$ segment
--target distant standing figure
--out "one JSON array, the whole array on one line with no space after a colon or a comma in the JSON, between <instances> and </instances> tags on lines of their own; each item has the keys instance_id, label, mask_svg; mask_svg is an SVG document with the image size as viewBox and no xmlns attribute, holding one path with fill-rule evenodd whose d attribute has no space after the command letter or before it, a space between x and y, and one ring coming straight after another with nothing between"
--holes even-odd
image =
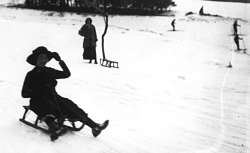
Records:
<instances>
[{"instance_id":1,"label":"distant standing figure","mask_svg":"<svg viewBox=\"0 0 250 153\"><path fill-rule=\"evenodd\" d=\"M204 15L204 14L203 5L199 11L199 15Z\"/></svg>"},{"instance_id":2,"label":"distant standing figure","mask_svg":"<svg viewBox=\"0 0 250 153\"><path fill-rule=\"evenodd\" d=\"M235 45L236 43L237 51L241 51L240 50L239 40L243 40L244 39L240 38L238 34L235 34L234 39Z\"/></svg>"},{"instance_id":3,"label":"distant standing figure","mask_svg":"<svg viewBox=\"0 0 250 153\"><path fill-rule=\"evenodd\" d=\"M239 25L237 20L235 20L233 24L234 35L238 34L238 31L237 27L239 26L241 25Z\"/></svg>"},{"instance_id":4,"label":"distant standing figure","mask_svg":"<svg viewBox=\"0 0 250 153\"><path fill-rule=\"evenodd\" d=\"M83 36L84 37L83 46L84 50L83 55L83 59L89 59L89 63L91 63L93 59L94 61L95 59L95 64L97 64L96 52L96 48L97 36L95 27L92 23L92 19L91 18L87 18L85 21L85 23L81 28L79 31L79 35Z\"/></svg>"},{"instance_id":5,"label":"distant standing figure","mask_svg":"<svg viewBox=\"0 0 250 153\"><path fill-rule=\"evenodd\" d=\"M173 19L171 23L172 27L173 27L173 31L175 31L175 20L177 19Z\"/></svg>"}]
</instances>

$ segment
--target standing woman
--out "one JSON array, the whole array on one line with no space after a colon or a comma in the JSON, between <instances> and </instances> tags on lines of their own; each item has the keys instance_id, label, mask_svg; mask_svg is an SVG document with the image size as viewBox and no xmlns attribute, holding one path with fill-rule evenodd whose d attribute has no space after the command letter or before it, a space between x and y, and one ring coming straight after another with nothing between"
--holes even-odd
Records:
<instances>
[{"instance_id":1,"label":"standing woman","mask_svg":"<svg viewBox=\"0 0 250 153\"><path fill-rule=\"evenodd\" d=\"M93 59L95 62L93 63L97 64L96 52L96 48L97 36L95 27L92 23L92 19L91 18L87 18L85 21L85 23L81 28L79 31L79 35L83 36L84 37L83 46L84 50L83 55L83 59L89 59L89 63L91 63Z\"/></svg>"}]
</instances>

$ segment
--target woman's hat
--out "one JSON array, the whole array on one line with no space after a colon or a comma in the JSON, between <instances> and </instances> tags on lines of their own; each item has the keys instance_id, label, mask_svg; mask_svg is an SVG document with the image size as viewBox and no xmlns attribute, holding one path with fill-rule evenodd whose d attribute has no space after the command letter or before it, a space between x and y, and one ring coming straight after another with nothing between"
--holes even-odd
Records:
<instances>
[{"instance_id":1,"label":"woman's hat","mask_svg":"<svg viewBox=\"0 0 250 153\"><path fill-rule=\"evenodd\" d=\"M28 56L26 60L29 64L34 65L36 65L37 59L40 54L46 54L49 60L51 60L53 56L52 52L50 50L49 52L47 48L43 46L40 46L38 47L32 51L32 54Z\"/></svg>"}]
</instances>

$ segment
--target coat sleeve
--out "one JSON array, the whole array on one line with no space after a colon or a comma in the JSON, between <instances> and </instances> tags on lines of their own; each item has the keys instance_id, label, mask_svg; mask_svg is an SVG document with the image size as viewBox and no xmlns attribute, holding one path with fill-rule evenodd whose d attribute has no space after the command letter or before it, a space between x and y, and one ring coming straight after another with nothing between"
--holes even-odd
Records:
<instances>
[{"instance_id":1,"label":"coat sleeve","mask_svg":"<svg viewBox=\"0 0 250 153\"><path fill-rule=\"evenodd\" d=\"M32 96L32 90L30 86L31 82L30 81L30 74L28 73L25 78L22 89L22 92L21 93L23 98L31 98Z\"/></svg>"},{"instance_id":2,"label":"coat sleeve","mask_svg":"<svg viewBox=\"0 0 250 153\"><path fill-rule=\"evenodd\" d=\"M85 27L86 26L82 26L78 32L79 35L85 37L84 31Z\"/></svg>"},{"instance_id":3,"label":"coat sleeve","mask_svg":"<svg viewBox=\"0 0 250 153\"><path fill-rule=\"evenodd\" d=\"M94 26L94 29L95 41L98 41L97 36L96 30Z\"/></svg>"},{"instance_id":4,"label":"coat sleeve","mask_svg":"<svg viewBox=\"0 0 250 153\"><path fill-rule=\"evenodd\" d=\"M53 69L54 68L50 68L49 71L50 75L55 79L60 79L67 78L71 75L70 71L64 61L61 60L59 63L60 67L61 65L62 71Z\"/></svg>"}]
</instances>

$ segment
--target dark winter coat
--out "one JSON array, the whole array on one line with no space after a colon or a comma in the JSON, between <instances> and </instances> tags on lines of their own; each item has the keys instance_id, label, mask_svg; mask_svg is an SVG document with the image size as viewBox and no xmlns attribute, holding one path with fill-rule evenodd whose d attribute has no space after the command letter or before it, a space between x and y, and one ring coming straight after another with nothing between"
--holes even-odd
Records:
<instances>
[{"instance_id":1,"label":"dark winter coat","mask_svg":"<svg viewBox=\"0 0 250 153\"><path fill-rule=\"evenodd\" d=\"M95 26L92 24L84 24L79 31L79 35L83 36L84 38L83 44L83 48L92 47L96 47L96 41L98 40L97 37Z\"/></svg>"},{"instance_id":2,"label":"dark winter coat","mask_svg":"<svg viewBox=\"0 0 250 153\"><path fill-rule=\"evenodd\" d=\"M57 84L57 80L55 79L61 79L66 78L70 76L70 72L68 68L64 62L60 60L59 64L63 70L62 71L56 70L52 68L46 67L35 67L32 71L28 72L25 78L22 90L22 96L25 98L31 98L30 101L30 105L31 107L38 116L42 117L46 115L47 114L52 114L58 117L74 115L72 113L77 111L72 109L79 109L76 104L74 104L71 100L62 97L57 93L55 88Z\"/></svg>"},{"instance_id":3,"label":"dark winter coat","mask_svg":"<svg viewBox=\"0 0 250 153\"><path fill-rule=\"evenodd\" d=\"M25 98L50 98L57 94L55 88L57 84L57 83L56 79L60 79L69 77L70 76L70 72L65 63L61 61L60 64L61 68L62 66L63 71L56 70L52 68L46 67L35 67L34 69L27 73L23 86L22 92L22 96Z\"/></svg>"},{"instance_id":4,"label":"dark winter coat","mask_svg":"<svg viewBox=\"0 0 250 153\"><path fill-rule=\"evenodd\" d=\"M235 21L233 25L234 33L235 34L237 34L238 33L237 28L237 27L241 25L238 25L237 21Z\"/></svg>"}]
</instances>

